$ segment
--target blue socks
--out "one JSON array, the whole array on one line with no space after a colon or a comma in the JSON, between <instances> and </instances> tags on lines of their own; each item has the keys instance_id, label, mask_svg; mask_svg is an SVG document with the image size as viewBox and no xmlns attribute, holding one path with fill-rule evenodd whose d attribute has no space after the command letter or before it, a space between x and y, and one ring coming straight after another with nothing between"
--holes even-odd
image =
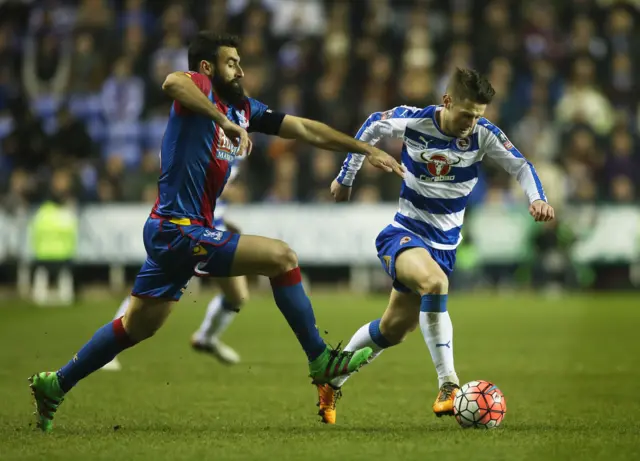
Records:
<instances>
[{"instance_id":1,"label":"blue socks","mask_svg":"<svg viewBox=\"0 0 640 461\"><path fill-rule=\"evenodd\" d=\"M426 294L421 297L421 303L420 312L436 312L440 313L447 312L447 302L448 294Z\"/></svg>"},{"instance_id":2,"label":"blue socks","mask_svg":"<svg viewBox=\"0 0 640 461\"><path fill-rule=\"evenodd\" d=\"M102 367L113 359L118 354L125 349L134 345L136 343L130 339L123 326L121 317L100 328L94 335L71 360L57 372L57 374L62 390L66 393L82 379Z\"/></svg>"},{"instance_id":3,"label":"blue socks","mask_svg":"<svg viewBox=\"0 0 640 461\"><path fill-rule=\"evenodd\" d=\"M275 302L299 341L307 356L310 363L320 356L325 350L326 346L317 329L315 317L311 303L304 290L301 278L300 269L297 267L281 275L270 279Z\"/></svg>"},{"instance_id":4,"label":"blue socks","mask_svg":"<svg viewBox=\"0 0 640 461\"><path fill-rule=\"evenodd\" d=\"M392 345L383 335L380 329L381 318L373 321L369 325L369 334L372 340L380 349L384 349L389 347Z\"/></svg>"}]
</instances>

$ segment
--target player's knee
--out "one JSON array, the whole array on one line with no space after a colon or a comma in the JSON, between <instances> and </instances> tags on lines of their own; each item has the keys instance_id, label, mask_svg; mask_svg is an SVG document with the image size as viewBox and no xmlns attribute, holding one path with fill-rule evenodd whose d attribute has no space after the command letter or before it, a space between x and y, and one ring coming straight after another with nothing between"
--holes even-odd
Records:
<instances>
[{"instance_id":1,"label":"player's knee","mask_svg":"<svg viewBox=\"0 0 640 461\"><path fill-rule=\"evenodd\" d=\"M444 273L435 273L425 277L418 283L418 292L421 296L427 294L447 294L449 285L448 279Z\"/></svg>"},{"instance_id":2,"label":"player's knee","mask_svg":"<svg viewBox=\"0 0 640 461\"><path fill-rule=\"evenodd\" d=\"M297 267L298 265L298 256L285 242L279 241L274 246L273 260L275 273L272 275L279 275L289 271Z\"/></svg>"}]
</instances>

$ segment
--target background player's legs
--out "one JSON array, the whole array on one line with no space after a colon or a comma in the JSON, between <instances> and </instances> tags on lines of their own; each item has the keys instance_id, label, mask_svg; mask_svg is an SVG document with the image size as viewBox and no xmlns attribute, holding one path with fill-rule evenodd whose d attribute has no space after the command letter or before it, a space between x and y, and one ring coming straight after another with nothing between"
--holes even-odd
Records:
<instances>
[{"instance_id":1,"label":"background player's legs","mask_svg":"<svg viewBox=\"0 0 640 461\"><path fill-rule=\"evenodd\" d=\"M300 272L296 253L284 242L259 236L241 235L235 253L231 269L231 276L250 275L263 275L270 278L275 302L289 324L306 354L310 363L319 357L326 349L326 345L320 335L316 326L315 318L311 303L302 286Z\"/></svg>"},{"instance_id":2,"label":"background player's legs","mask_svg":"<svg viewBox=\"0 0 640 461\"><path fill-rule=\"evenodd\" d=\"M220 286L222 293L214 297L209 303L203 322L192 338L192 345L196 350L210 353L225 363L234 364L240 362L240 357L238 353L219 339L235 318L249 298L249 291L246 277L231 277L226 279L222 278L216 279L216 283Z\"/></svg>"},{"instance_id":3,"label":"background player's legs","mask_svg":"<svg viewBox=\"0 0 640 461\"><path fill-rule=\"evenodd\" d=\"M453 326L447 308L448 278L426 249L417 247L403 252L397 257L395 265L397 280L421 296L419 321L422 332L438 374L439 386L447 382L459 384L458 378L455 372L453 354Z\"/></svg>"},{"instance_id":4,"label":"background player's legs","mask_svg":"<svg viewBox=\"0 0 640 461\"><path fill-rule=\"evenodd\" d=\"M356 350L363 347L371 347L374 352L368 363L377 357L387 348L402 342L408 332L412 331L417 327L420 302L420 297L413 293L402 292L393 288L391 293L388 305L381 319L375 320L362 326L353 336L345 348L348 351ZM351 375L337 378L331 381L331 385L335 388L340 388Z\"/></svg>"}]
</instances>

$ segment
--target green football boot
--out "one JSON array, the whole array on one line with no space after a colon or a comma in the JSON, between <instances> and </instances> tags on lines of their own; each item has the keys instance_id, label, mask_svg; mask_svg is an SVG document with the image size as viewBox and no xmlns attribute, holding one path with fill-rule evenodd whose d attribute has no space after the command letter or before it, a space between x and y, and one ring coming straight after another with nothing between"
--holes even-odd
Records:
<instances>
[{"instance_id":1,"label":"green football boot","mask_svg":"<svg viewBox=\"0 0 640 461\"><path fill-rule=\"evenodd\" d=\"M358 370L362 366L367 363L373 352L371 348L365 347L356 351L342 351L338 348L332 349L328 345L324 352L317 358L309 364L310 374L313 384L323 384L328 382L337 377L346 375Z\"/></svg>"},{"instance_id":2,"label":"green football boot","mask_svg":"<svg viewBox=\"0 0 640 461\"><path fill-rule=\"evenodd\" d=\"M55 372L41 372L33 375L29 379L31 391L35 401L37 425L43 432L50 432L53 427L53 418L58 407L64 399L64 393L60 386L59 380Z\"/></svg>"}]
</instances>

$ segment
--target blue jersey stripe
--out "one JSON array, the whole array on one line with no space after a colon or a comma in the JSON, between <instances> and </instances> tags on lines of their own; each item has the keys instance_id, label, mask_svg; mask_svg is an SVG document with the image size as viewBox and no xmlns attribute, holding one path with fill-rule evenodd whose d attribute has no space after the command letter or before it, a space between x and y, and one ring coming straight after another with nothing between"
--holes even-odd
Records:
<instances>
[{"instance_id":1,"label":"blue jersey stripe","mask_svg":"<svg viewBox=\"0 0 640 461\"><path fill-rule=\"evenodd\" d=\"M542 184L536 171L533 165L529 162L527 162L535 183L536 187L541 199L546 202L547 200L546 196L543 189Z\"/></svg>"},{"instance_id":2,"label":"blue jersey stripe","mask_svg":"<svg viewBox=\"0 0 640 461\"><path fill-rule=\"evenodd\" d=\"M407 229L433 242L449 245L456 245L459 239L461 227L458 227L445 231L436 228L427 223L407 217L397 212L395 216L395 221Z\"/></svg>"},{"instance_id":3,"label":"blue jersey stripe","mask_svg":"<svg viewBox=\"0 0 640 461\"><path fill-rule=\"evenodd\" d=\"M405 138L419 144L423 144L425 148L442 149L448 149L451 143L450 140L443 139L424 133L420 132L409 127L405 128Z\"/></svg>"},{"instance_id":4,"label":"blue jersey stripe","mask_svg":"<svg viewBox=\"0 0 640 461\"><path fill-rule=\"evenodd\" d=\"M402 163L406 166L407 170L417 178L424 180L434 177L429 171L426 163L414 161L407 152L405 147L403 145L402 154ZM477 178L479 173L479 161L467 167L451 167L446 176L454 176L453 180L446 182L455 183L459 183L468 181Z\"/></svg>"},{"instance_id":5,"label":"blue jersey stripe","mask_svg":"<svg viewBox=\"0 0 640 461\"><path fill-rule=\"evenodd\" d=\"M403 181L401 190L400 197L409 201L418 209L425 211L431 214L447 214L456 213L464 210L466 206L469 196L465 196L461 197L448 199L444 198L429 198L421 195L412 189Z\"/></svg>"},{"instance_id":6,"label":"blue jersey stripe","mask_svg":"<svg viewBox=\"0 0 640 461\"><path fill-rule=\"evenodd\" d=\"M420 132L409 127L405 128L405 138L418 144L422 144L425 148L443 150L451 150L459 152L472 152L480 149L478 133L473 133L470 137L463 139L456 138L448 140L439 138L425 133ZM463 144L464 141L468 141L468 143Z\"/></svg>"}]
</instances>

